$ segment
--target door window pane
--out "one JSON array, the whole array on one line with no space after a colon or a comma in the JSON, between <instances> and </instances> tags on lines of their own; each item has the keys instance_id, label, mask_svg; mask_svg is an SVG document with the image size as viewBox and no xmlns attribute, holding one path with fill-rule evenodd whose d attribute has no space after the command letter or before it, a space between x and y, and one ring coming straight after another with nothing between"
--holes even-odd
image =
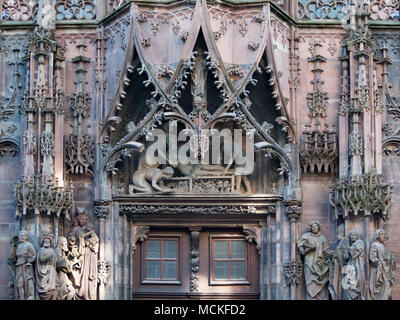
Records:
<instances>
[{"instance_id":1,"label":"door window pane","mask_svg":"<svg viewBox=\"0 0 400 320\"><path fill-rule=\"evenodd\" d=\"M214 242L214 246L215 250L214 257L216 259L228 259L229 255L229 241L221 241L219 240Z\"/></svg>"},{"instance_id":2,"label":"door window pane","mask_svg":"<svg viewBox=\"0 0 400 320\"><path fill-rule=\"evenodd\" d=\"M234 280L244 280L245 278L245 262L243 261L233 261L231 265L231 279Z\"/></svg>"},{"instance_id":3,"label":"door window pane","mask_svg":"<svg viewBox=\"0 0 400 320\"><path fill-rule=\"evenodd\" d=\"M164 240L163 243L163 258L171 258L175 259L176 257L177 245L177 241L175 240Z\"/></svg>"},{"instance_id":4,"label":"door window pane","mask_svg":"<svg viewBox=\"0 0 400 320\"><path fill-rule=\"evenodd\" d=\"M216 261L215 264L215 279L218 280L228 280L229 278L229 262Z\"/></svg>"},{"instance_id":5,"label":"door window pane","mask_svg":"<svg viewBox=\"0 0 400 320\"><path fill-rule=\"evenodd\" d=\"M146 250L147 250L146 255L147 258L160 258L161 250L161 241L159 240L147 240L147 244L146 242L147 247Z\"/></svg>"},{"instance_id":6,"label":"door window pane","mask_svg":"<svg viewBox=\"0 0 400 320\"><path fill-rule=\"evenodd\" d=\"M163 264L163 279L168 280L176 280L176 261L164 261Z\"/></svg>"},{"instance_id":7,"label":"door window pane","mask_svg":"<svg viewBox=\"0 0 400 320\"><path fill-rule=\"evenodd\" d=\"M146 278L153 279L160 279L160 261L147 261L146 268Z\"/></svg>"},{"instance_id":8,"label":"door window pane","mask_svg":"<svg viewBox=\"0 0 400 320\"><path fill-rule=\"evenodd\" d=\"M244 241L231 241L231 257L232 259L236 259L240 258L243 259L244 257Z\"/></svg>"}]
</instances>

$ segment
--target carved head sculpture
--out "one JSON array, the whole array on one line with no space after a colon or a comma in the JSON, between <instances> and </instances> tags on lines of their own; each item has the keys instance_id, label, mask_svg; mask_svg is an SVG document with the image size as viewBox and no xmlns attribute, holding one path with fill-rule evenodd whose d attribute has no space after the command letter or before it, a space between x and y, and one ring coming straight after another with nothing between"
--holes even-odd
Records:
<instances>
[{"instance_id":1,"label":"carved head sculpture","mask_svg":"<svg viewBox=\"0 0 400 320\"><path fill-rule=\"evenodd\" d=\"M42 235L41 244L42 247L47 248L51 247L53 243L53 235L48 233Z\"/></svg>"},{"instance_id":2,"label":"carved head sculpture","mask_svg":"<svg viewBox=\"0 0 400 320\"><path fill-rule=\"evenodd\" d=\"M342 224L338 226L337 231L337 240L340 241L345 237L344 225Z\"/></svg>"},{"instance_id":3,"label":"carved head sculpture","mask_svg":"<svg viewBox=\"0 0 400 320\"><path fill-rule=\"evenodd\" d=\"M18 235L18 239L19 243L23 243L23 242L27 241L28 237L28 232L25 230L21 230Z\"/></svg>"},{"instance_id":4,"label":"carved head sculpture","mask_svg":"<svg viewBox=\"0 0 400 320\"><path fill-rule=\"evenodd\" d=\"M377 241L383 243L386 239L386 233L383 229L379 229L377 230L376 230L373 237L373 241Z\"/></svg>"},{"instance_id":5,"label":"carved head sculpture","mask_svg":"<svg viewBox=\"0 0 400 320\"><path fill-rule=\"evenodd\" d=\"M59 238L58 236L57 243L57 249L58 247L61 251L66 252L68 251L68 242L66 237L60 236Z\"/></svg>"},{"instance_id":6,"label":"carved head sculpture","mask_svg":"<svg viewBox=\"0 0 400 320\"><path fill-rule=\"evenodd\" d=\"M353 230L349 232L349 238L352 243L356 242L357 241L359 236L358 237L358 232L355 230Z\"/></svg>"},{"instance_id":7,"label":"carved head sculpture","mask_svg":"<svg viewBox=\"0 0 400 320\"><path fill-rule=\"evenodd\" d=\"M168 177L172 177L174 173L174 171L172 167L169 166L167 167L162 170L164 175L164 176Z\"/></svg>"},{"instance_id":8,"label":"carved head sculpture","mask_svg":"<svg viewBox=\"0 0 400 320\"><path fill-rule=\"evenodd\" d=\"M78 207L77 206L77 210L78 214L75 220L75 226L79 226L82 227L86 226L89 221L89 217L87 213L84 208Z\"/></svg>"},{"instance_id":9,"label":"carved head sculpture","mask_svg":"<svg viewBox=\"0 0 400 320\"><path fill-rule=\"evenodd\" d=\"M76 239L75 235L71 232L70 234L69 232L68 238L68 242L70 247L72 247L76 245Z\"/></svg>"},{"instance_id":10,"label":"carved head sculpture","mask_svg":"<svg viewBox=\"0 0 400 320\"><path fill-rule=\"evenodd\" d=\"M321 228L321 226L319 222L319 221L314 220L310 222L307 228L307 232L310 232L314 234L318 234Z\"/></svg>"}]
</instances>

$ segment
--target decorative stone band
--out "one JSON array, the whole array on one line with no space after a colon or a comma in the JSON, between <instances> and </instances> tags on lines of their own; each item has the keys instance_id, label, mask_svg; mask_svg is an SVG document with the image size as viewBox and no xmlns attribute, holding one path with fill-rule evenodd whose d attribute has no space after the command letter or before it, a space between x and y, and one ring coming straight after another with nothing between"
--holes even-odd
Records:
<instances>
[{"instance_id":1,"label":"decorative stone band","mask_svg":"<svg viewBox=\"0 0 400 320\"><path fill-rule=\"evenodd\" d=\"M297 261L293 260L292 261L286 262L284 265L284 272L286 277L291 285L295 285L295 286L299 284L299 281L302 275L303 269L303 265L301 261Z\"/></svg>"},{"instance_id":2,"label":"decorative stone band","mask_svg":"<svg viewBox=\"0 0 400 320\"><path fill-rule=\"evenodd\" d=\"M369 173L364 175L350 176L343 179L339 179L330 186L330 203L335 211L335 218L341 217L348 218L350 213L356 215L362 213L368 217L371 213L376 214L380 214L384 220L388 220L388 209L391 202L392 186L383 183L382 179L382 175L374 173Z\"/></svg>"},{"instance_id":3,"label":"decorative stone band","mask_svg":"<svg viewBox=\"0 0 400 320\"><path fill-rule=\"evenodd\" d=\"M264 206L248 205L244 206L240 205L235 206L231 205L203 206L204 205L199 206L177 205L120 205L120 210L121 212L133 215L164 214L254 214L265 213L270 214L275 213L275 206Z\"/></svg>"}]
</instances>

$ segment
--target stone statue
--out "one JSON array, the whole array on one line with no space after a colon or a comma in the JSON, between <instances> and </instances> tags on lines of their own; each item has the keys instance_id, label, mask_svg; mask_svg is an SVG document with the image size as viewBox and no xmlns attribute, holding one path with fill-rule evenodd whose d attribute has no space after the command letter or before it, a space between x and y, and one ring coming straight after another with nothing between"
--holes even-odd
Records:
<instances>
[{"instance_id":1,"label":"stone statue","mask_svg":"<svg viewBox=\"0 0 400 320\"><path fill-rule=\"evenodd\" d=\"M306 231L297 242L297 246L300 253L304 258L304 272L307 290L307 299L320 300L328 300L328 285L330 265L327 257L329 254L329 248L325 236L320 233L320 223L317 221L311 221Z\"/></svg>"},{"instance_id":2,"label":"stone statue","mask_svg":"<svg viewBox=\"0 0 400 320\"><path fill-rule=\"evenodd\" d=\"M366 300L366 279L364 265L365 265L364 250L364 241L359 238L357 231L353 230L349 232L346 250L343 256L345 260L345 264L342 268L342 276L341 285L342 293L341 295L343 300Z\"/></svg>"},{"instance_id":3,"label":"stone statue","mask_svg":"<svg viewBox=\"0 0 400 320\"><path fill-rule=\"evenodd\" d=\"M67 259L68 249L68 242L67 238L63 237L59 237L57 240L57 245L56 249L57 259L56 269L57 273L57 283L58 291L57 300L72 300L75 295L75 289L69 277L72 271L71 266Z\"/></svg>"},{"instance_id":4,"label":"stone statue","mask_svg":"<svg viewBox=\"0 0 400 320\"><path fill-rule=\"evenodd\" d=\"M14 236L10 242L11 250L10 255L8 260L8 264L10 269L10 276L8 284L9 292L9 297L12 299L16 298L15 297L15 289L16 289L14 285L15 283L16 272L17 252L16 254L18 243L18 236Z\"/></svg>"},{"instance_id":5,"label":"stone statue","mask_svg":"<svg viewBox=\"0 0 400 320\"><path fill-rule=\"evenodd\" d=\"M56 284L57 280L56 264L57 260L57 255L55 250L53 246L53 235L49 234L45 234L42 236L41 247L38 252L37 257L36 264L37 284L38 294L42 300L57 300L57 288Z\"/></svg>"},{"instance_id":6,"label":"stone statue","mask_svg":"<svg viewBox=\"0 0 400 320\"><path fill-rule=\"evenodd\" d=\"M385 241L387 240L385 231L383 229L379 229L374 233L373 241L370 247L369 258L371 265L370 283L369 285L370 295L373 300L386 300L391 299L392 289L394 282L394 277L393 272L396 268L396 263L394 257L394 252L389 252L386 248Z\"/></svg>"},{"instance_id":7,"label":"stone statue","mask_svg":"<svg viewBox=\"0 0 400 320\"><path fill-rule=\"evenodd\" d=\"M17 259L16 264L16 269L15 282L14 286L16 289L16 299L23 300L34 300L34 273L33 264L36 259L36 251L32 243L28 242L28 234L26 230L20 230L18 237L18 243L16 251L16 255Z\"/></svg>"},{"instance_id":8,"label":"stone statue","mask_svg":"<svg viewBox=\"0 0 400 320\"><path fill-rule=\"evenodd\" d=\"M337 230L337 238L338 244L332 255L330 270L329 279L329 290L331 294L333 300L338 300L341 296L341 284L342 268L344 265L344 252L348 245L347 246L348 239L345 235L344 229L344 225L340 225Z\"/></svg>"},{"instance_id":9,"label":"stone statue","mask_svg":"<svg viewBox=\"0 0 400 320\"><path fill-rule=\"evenodd\" d=\"M140 193L152 193L158 191L164 193L170 193L175 190L169 188L163 187L158 184L162 180L170 178L173 176L174 172L173 168L169 166L163 169L153 168L146 168L138 170L134 172L132 180L133 180L133 184L132 189Z\"/></svg>"},{"instance_id":10,"label":"stone statue","mask_svg":"<svg viewBox=\"0 0 400 320\"><path fill-rule=\"evenodd\" d=\"M66 260L68 264L68 267L71 271L71 277L74 284L79 283L80 279L81 267L81 261L80 259L81 255L79 251L79 249L76 242L76 238L73 232L71 232L68 237L68 252L66 256Z\"/></svg>"},{"instance_id":11,"label":"stone statue","mask_svg":"<svg viewBox=\"0 0 400 320\"><path fill-rule=\"evenodd\" d=\"M77 291L77 295L79 299L88 300L94 300L97 298L97 294L98 272L97 273L98 261L99 239L95 233L93 229L93 225L89 223L84 231L80 235L80 249L82 266L78 292Z\"/></svg>"},{"instance_id":12,"label":"stone statue","mask_svg":"<svg viewBox=\"0 0 400 320\"><path fill-rule=\"evenodd\" d=\"M80 207L77 207L77 213L78 213L74 221L74 228L73 228L75 236L75 240L79 238L79 234L80 234L82 230L84 230L89 222L89 216L85 209Z\"/></svg>"}]
</instances>

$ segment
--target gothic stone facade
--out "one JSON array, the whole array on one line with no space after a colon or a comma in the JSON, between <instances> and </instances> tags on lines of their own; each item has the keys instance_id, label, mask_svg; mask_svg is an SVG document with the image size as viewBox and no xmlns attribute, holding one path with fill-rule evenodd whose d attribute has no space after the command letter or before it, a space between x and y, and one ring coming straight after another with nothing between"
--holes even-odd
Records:
<instances>
[{"instance_id":1,"label":"gothic stone facade","mask_svg":"<svg viewBox=\"0 0 400 320\"><path fill-rule=\"evenodd\" d=\"M396 262L400 240L400 81L400 16L399 1L365 0L228 1L222 0L163 1L93 0L1 0L0 27L0 299L173 299L202 298L284 299L400 299L400 285ZM203 135L203 129L228 130L241 129L246 142L241 147L254 147L254 168L246 173L238 158L212 165L176 163L170 159L180 142L168 139L164 165L159 157L145 158L155 128L169 133L190 129L197 133L189 149L199 156L216 142Z\"/></svg>"}]
</instances>

